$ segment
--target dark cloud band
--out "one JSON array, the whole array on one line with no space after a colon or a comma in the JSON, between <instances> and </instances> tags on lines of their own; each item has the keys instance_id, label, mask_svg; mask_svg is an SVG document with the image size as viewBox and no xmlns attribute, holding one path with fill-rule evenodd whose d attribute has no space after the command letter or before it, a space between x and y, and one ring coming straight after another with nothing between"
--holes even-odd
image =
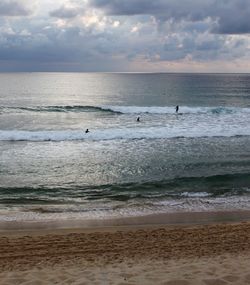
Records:
<instances>
[{"instance_id":1,"label":"dark cloud band","mask_svg":"<svg viewBox=\"0 0 250 285\"><path fill-rule=\"evenodd\" d=\"M169 20L178 21L183 20L196 21L200 21L210 17L218 24L211 30L216 33L235 34L250 33L250 24L249 20L250 16L250 5L249 0L185 0L181 1L171 0L125 0L127 1L119 0L90 0L90 5L103 10L110 15L146 15L153 15L160 21L165 21Z\"/></svg>"}]
</instances>

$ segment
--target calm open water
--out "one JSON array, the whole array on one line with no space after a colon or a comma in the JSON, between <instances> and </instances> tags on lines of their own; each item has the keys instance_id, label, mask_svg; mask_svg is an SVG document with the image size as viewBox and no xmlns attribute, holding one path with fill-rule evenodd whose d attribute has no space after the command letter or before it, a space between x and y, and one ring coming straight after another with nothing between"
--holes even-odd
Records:
<instances>
[{"instance_id":1,"label":"calm open water","mask_svg":"<svg viewBox=\"0 0 250 285\"><path fill-rule=\"evenodd\" d=\"M12 74L0 74L0 221L59 219L77 219L131 216L154 213L184 211L239 210L250 209L250 75L244 74L101 74L69 73L16 73ZM180 105L179 114L175 113L175 105ZM140 122L135 121L140 115ZM91 131L85 134L87 128Z\"/></svg>"}]
</instances>

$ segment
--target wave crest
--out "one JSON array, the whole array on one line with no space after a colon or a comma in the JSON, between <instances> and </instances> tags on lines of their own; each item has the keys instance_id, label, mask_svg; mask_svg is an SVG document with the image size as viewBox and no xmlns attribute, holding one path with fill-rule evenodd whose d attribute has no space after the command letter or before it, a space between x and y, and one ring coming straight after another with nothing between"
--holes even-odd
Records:
<instances>
[{"instance_id":1,"label":"wave crest","mask_svg":"<svg viewBox=\"0 0 250 285\"><path fill-rule=\"evenodd\" d=\"M175 106L166 106L162 107L158 106L149 106L151 107L143 106L125 106L105 105L101 106L75 105L67 105L65 106L48 106L14 107L0 107L0 111L4 113L15 112L107 112L121 114L137 114L141 113L156 114L171 114L175 113ZM221 114L244 113L250 113L250 108L230 107L223 107L219 106L211 107L198 107L180 106L179 112L186 114L204 114L208 113L215 114Z\"/></svg>"}]
</instances>

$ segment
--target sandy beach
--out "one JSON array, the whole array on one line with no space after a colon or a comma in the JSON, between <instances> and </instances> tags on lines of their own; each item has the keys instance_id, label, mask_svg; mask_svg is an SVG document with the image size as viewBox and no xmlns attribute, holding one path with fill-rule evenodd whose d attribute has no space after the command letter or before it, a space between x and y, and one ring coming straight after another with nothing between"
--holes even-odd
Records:
<instances>
[{"instance_id":1,"label":"sandy beach","mask_svg":"<svg viewBox=\"0 0 250 285\"><path fill-rule=\"evenodd\" d=\"M31 230L23 231L2 231L0 235L0 276L1 284L121 284L166 284L170 285L207 284L221 285L226 284L250 284L250 274L249 270L250 256L250 222L223 222L198 225L154 225L107 227L100 227L80 229Z\"/></svg>"}]
</instances>

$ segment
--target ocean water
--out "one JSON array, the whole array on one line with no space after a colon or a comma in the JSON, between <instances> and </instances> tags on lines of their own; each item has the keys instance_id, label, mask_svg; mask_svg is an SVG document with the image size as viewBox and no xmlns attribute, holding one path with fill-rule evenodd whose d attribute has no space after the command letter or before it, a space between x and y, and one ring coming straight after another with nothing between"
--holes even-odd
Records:
<instances>
[{"instance_id":1,"label":"ocean water","mask_svg":"<svg viewBox=\"0 0 250 285\"><path fill-rule=\"evenodd\" d=\"M246 74L128 74L62 73L16 73L11 74L0 74L0 221L30 221L68 219L81 219L135 216L158 213L201 211L250 210L250 75ZM179 114L175 113L175 105L179 105ZM140 115L140 122L135 121ZM87 127L90 132L85 134Z\"/></svg>"}]
</instances>

